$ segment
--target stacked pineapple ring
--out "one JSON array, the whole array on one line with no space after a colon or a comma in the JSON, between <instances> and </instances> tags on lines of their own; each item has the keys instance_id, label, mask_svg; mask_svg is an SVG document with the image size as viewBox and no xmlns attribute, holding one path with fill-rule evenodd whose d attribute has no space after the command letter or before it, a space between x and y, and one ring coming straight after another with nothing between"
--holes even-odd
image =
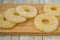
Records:
<instances>
[{"instance_id":1,"label":"stacked pineapple ring","mask_svg":"<svg viewBox=\"0 0 60 40\"><path fill-rule=\"evenodd\" d=\"M5 11L5 12L0 14L0 27L3 28L11 28L17 24L17 23L21 23L26 21L28 17L29 18L32 18L36 16L37 14L37 9L35 7L29 6L25 5L27 6L18 6L15 8L10 8ZM2 14L2 15L1 16L1 14ZM24 15L21 15L22 14Z\"/></svg>"}]
</instances>

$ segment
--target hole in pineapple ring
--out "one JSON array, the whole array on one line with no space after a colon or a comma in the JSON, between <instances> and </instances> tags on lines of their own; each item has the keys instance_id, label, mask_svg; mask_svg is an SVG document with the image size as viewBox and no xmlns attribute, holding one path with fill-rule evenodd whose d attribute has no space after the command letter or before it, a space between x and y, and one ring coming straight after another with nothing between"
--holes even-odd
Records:
<instances>
[{"instance_id":1,"label":"hole in pineapple ring","mask_svg":"<svg viewBox=\"0 0 60 40\"><path fill-rule=\"evenodd\" d=\"M6 21L6 18L2 19Z\"/></svg>"},{"instance_id":2,"label":"hole in pineapple ring","mask_svg":"<svg viewBox=\"0 0 60 40\"><path fill-rule=\"evenodd\" d=\"M20 15L16 12L14 12L15 17L16 16L18 16Z\"/></svg>"},{"instance_id":3,"label":"hole in pineapple ring","mask_svg":"<svg viewBox=\"0 0 60 40\"><path fill-rule=\"evenodd\" d=\"M49 23L49 20L48 19L44 19L43 18L42 23L47 24Z\"/></svg>"},{"instance_id":4,"label":"hole in pineapple ring","mask_svg":"<svg viewBox=\"0 0 60 40\"><path fill-rule=\"evenodd\" d=\"M55 7L51 7L51 11L52 9L53 11L58 9Z\"/></svg>"},{"instance_id":5,"label":"hole in pineapple ring","mask_svg":"<svg viewBox=\"0 0 60 40\"><path fill-rule=\"evenodd\" d=\"M24 11L29 12L31 11L27 8L24 8Z\"/></svg>"}]
</instances>

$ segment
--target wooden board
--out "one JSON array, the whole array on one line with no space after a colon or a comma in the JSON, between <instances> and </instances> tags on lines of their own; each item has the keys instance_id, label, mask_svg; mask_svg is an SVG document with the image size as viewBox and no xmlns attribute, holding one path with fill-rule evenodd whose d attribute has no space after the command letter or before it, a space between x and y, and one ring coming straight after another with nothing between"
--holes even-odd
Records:
<instances>
[{"instance_id":1,"label":"wooden board","mask_svg":"<svg viewBox=\"0 0 60 40\"><path fill-rule=\"evenodd\" d=\"M13 34L17 35L20 34L18 35L22 34L25 35L23 34L36 35L45 35L56 34L54 35L59 34L60 34L60 27L55 31L51 33L44 33L38 30L34 27L34 22L33 24L34 19L28 19L27 21L21 24L17 24L14 28L10 29L1 29L0 27L0 34L6 34L4 35L9 34L9 35L11 34L15 35ZM22 4L4 4L0 5L0 13L5 11L9 8L11 8L15 7L19 5L24 5ZM25 5L29 5L33 6L37 8L39 13L43 13L44 12L43 9L44 5L42 4L23 4Z\"/></svg>"}]
</instances>

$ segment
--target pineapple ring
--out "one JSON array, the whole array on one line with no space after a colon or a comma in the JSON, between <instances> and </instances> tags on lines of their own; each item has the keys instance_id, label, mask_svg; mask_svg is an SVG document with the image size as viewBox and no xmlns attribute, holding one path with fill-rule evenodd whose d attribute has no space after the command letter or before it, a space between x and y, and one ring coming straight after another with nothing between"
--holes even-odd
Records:
<instances>
[{"instance_id":1,"label":"pineapple ring","mask_svg":"<svg viewBox=\"0 0 60 40\"><path fill-rule=\"evenodd\" d=\"M35 27L44 32L48 32L46 33L51 32L57 29L58 25L58 21L56 17L49 14L41 14L39 15L35 18L34 23Z\"/></svg>"},{"instance_id":2,"label":"pineapple ring","mask_svg":"<svg viewBox=\"0 0 60 40\"><path fill-rule=\"evenodd\" d=\"M16 9L17 13L18 13L23 16L27 18L32 18L36 16L37 14L37 9L35 7L24 5L26 6L17 6Z\"/></svg>"},{"instance_id":3,"label":"pineapple ring","mask_svg":"<svg viewBox=\"0 0 60 40\"><path fill-rule=\"evenodd\" d=\"M5 13L3 13L1 14L0 15L0 27L3 28L11 28L15 26L17 24L7 21L4 15L1 15Z\"/></svg>"},{"instance_id":4,"label":"pineapple ring","mask_svg":"<svg viewBox=\"0 0 60 40\"><path fill-rule=\"evenodd\" d=\"M16 12L15 8L10 8L5 12L5 16L7 20L15 23L21 23L25 21L26 19L26 18L19 15L20 14Z\"/></svg>"},{"instance_id":5,"label":"pineapple ring","mask_svg":"<svg viewBox=\"0 0 60 40\"><path fill-rule=\"evenodd\" d=\"M44 11L47 13L51 14L55 16L60 16L60 5L55 4L51 3L44 5Z\"/></svg>"}]
</instances>

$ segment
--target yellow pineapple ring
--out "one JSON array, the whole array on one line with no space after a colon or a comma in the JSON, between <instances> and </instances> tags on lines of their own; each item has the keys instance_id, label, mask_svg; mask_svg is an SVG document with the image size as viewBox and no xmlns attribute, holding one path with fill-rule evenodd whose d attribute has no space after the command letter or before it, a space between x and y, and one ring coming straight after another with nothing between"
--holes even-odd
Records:
<instances>
[{"instance_id":1,"label":"yellow pineapple ring","mask_svg":"<svg viewBox=\"0 0 60 40\"><path fill-rule=\"evenodd\" d=\"M42 14L38 15L35 19L34 22L35 27L38 28L38 29L43 31L44 32L51 32L57 29L58 25L58 21L56 17L49 14Z\"/></svg>"},{"instance_id":2,"label":"yellow pineapple ring","mask_svg":"<svg viewBox=\"0 0 60 40\"><path fill-rule=\"evenodd\" d=\"M55 16L60 16L60 5L59 5L52 3L47 3L49 4L45 4L44 6L44 10L48 15L48 13Z\"/></svg>"},{"instance_id":3,"label":"yellow pineapple ring","mask_svg":"<svg viewBox=\"0 0 60 40\"><path fill-rule=\"evenodd\" d=\"M16 9L17 13L18 13L23 16L27 18L32 18L36 16L37 14L37 9L34 7L26 5L22 6L17 6Z\"/></svg>"},{"instance_id":4,"label":"yellow pineapple ring","mask_svg":"<svg viewBox=\"0 0 60 40\"><path fill-rule=\"evenodd\" d=\"M0 15L0 27L3 28L11 28L15 26L17 24L7 21L4 15L1 15L5 13L3 13L1 14Z\"/></svg>"},{"instance_id":5,"label":"yellow pineapple ring","mask_svg":"<svg viewBox=\"0 0 60 40\"><path fill-rule=\"evenodd\" d=\"M25 21L27 19L25 17L18 15L20 14L16 12L15 8L10 8L5 12L5 16L7 20L15 23L21 23Z\"/></svg>"}]
</instances>

